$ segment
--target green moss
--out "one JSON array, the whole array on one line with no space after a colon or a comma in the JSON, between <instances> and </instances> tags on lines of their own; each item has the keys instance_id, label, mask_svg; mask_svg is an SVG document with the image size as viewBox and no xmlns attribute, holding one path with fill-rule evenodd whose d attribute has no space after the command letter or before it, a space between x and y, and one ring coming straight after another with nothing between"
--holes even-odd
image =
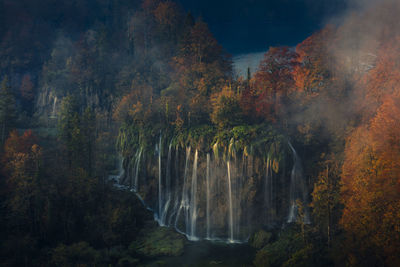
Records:
<instances>
[{"instance_id":1,"label":"green moss","mask_svg":"<svg viewBox=\"0 0 400 267\"><path fill-rule=\"evenodd\" d=\"M281 266L284 267L289 267L294 266L301 267L314 266L316 265L312 263L312 249L313 251L312 245L308 245L292 254L290 258Z\"/></svg>"},{"instance_id":2,"label":"green moss","mask_svg":"<svg viewBox=\"0 0 400 267\"><path fill-rule=\"evenodd\" d=\"M265 246L257 252L254 262L253 262L256 267L261 266L281 266L291 258L295 253L303 248L304 244L300 234L296 230L292 229L288 229L280 234L280 238L276 242L270 243Z\"/></svg>"},{"instance_id":3,"label":"green moss","mask_svg":"<svg viewBox=\"0 0 400 267\"><path fill-rule=\"evenodd\" d=\"M185 237L168 228L158 227L151 230L146 229L138 240L134 241L130 246L130 250L134 251L139 254L147 257L166 256L178 256L182 254L186 240Z\"/></svg>"},{"instance_id":4,"label":"green moss","mask_svg":"<svg viewBox=\"0 0 400 267\"><path fill-rule=\"evenodd\" d=\"M86 242L78 242L80 243L75 243L69 246L61 244L54 249L52 253L52 262L57 266L66 266L89 265L94 265L101 261L101 256L99 252L93 248Z\"/></svg>"},{"instance_id":5,"label":"green moss","mask_svg":"<svg viewBox=\"0 0 400 267\"><path fill-rule=\"evenodd\" d=\"M150 155L154 153L154 144L159 143L160 133L162 136L163 148L167 142L176 148L178 146L182 148L190 146L204 152L213 151L216 158L221 158L226 161L233 157L242 155L258 157L266 162L269 159L274 172L278 173L280 164L284 159L285 149L287 149L285 137L281 134L269 124L245 125L236 126L232 128L218 129L211 125L195 125L190 128L182 128L178 130L174 128L167 128L163 129L161 124L150 124L143 127L139 127L132 124L124 124L120 129L118 141L118 148L124 157L134 157L135 153L140 147Z\"/></svg>"},{"instance_id":6,"label":"green moss","mask_svg":"<svg viewBox=\"0 0 400 267\"><path fill-rule=\"evenodd\" d=\"M249 243L252 247L259 249L263 247L268 244L271 240L272 236L272 233L264 231L265 230L261 230L257 232L253 234L254 235L250 238Z\"/></svg>"}]
</instances>

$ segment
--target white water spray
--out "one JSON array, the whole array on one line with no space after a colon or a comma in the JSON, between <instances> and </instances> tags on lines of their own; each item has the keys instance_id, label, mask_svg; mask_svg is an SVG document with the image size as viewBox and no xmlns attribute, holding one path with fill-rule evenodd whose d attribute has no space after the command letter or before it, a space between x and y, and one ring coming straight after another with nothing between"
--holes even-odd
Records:
<instances>
[{"instance_id":1,"label":"white water spray","mask_svg":"<svg viewBox=\"0 0 400 267\"><path fill-rule=\"evenodd\" d=\"M295 222L298 214L298 208L296 201L299 200L303 203L304 209L304 219L305 224L310 222L309 217L309 213L307 207L307 196L306 189L303 178L302 167L301 161L296 151L289 141L289 146L293 154L294 162L293 167L291 172L290 191L290 206L288 218L287 223Z\"/></svg>"},{"instance_id":2,"label":"white water spray","mask_svg":"<svg viewBox=\"0 0 400 267\"><path fill-rule=\"evenodd\" d=\"M227 164L228 182L228 187L229 205L229 242L234 242L233 235L233 215L232 196L232 190L231 177L230 162L228 159Z\"/></svg>"},{"instance_id":3,"label":"white water spray","mask_svg":"<svg viewBox=\"0 0 400 267\"><path fill-rule=\"evenodd\" d=\"M210 155L211 154L207 153L207 158L206 177L206 232L207 230L206 238L209 239L210 237Z\"/></svg>"},{"instance_id":4,"label":"white water spray","mask_svg":"<svg viewBox=\"0 0 400 267\"><path fill-rule=\"evenodd\" d=\"M158 179L158 217L160 221L160 224L163 224L161 223L162 211L162 163L161 165L162 144L161 145L162 139L160 134L160 136L158 150L158 168L159 172Z\"/></svg>"},{"instance_id":5,"label":"white water spray","mask_svg":"<svg viewBox=\"0 0 400 267\"><path fill-rule=\"evenodd\" d=\"M191 191L190 212L190 229L191 227L190 235L190 239L192 240L196 240L196 229L197 209L197 168L198 154L198 150L196 150L195 153L194 158L193 169L192 180Z\"/></svg>"},{"instance_id":6,"label":"white water spray","mask_svg":"<svg viewBox=\"0 0 400 267\"><path fill-rule=\"evenodd\" d=\"M184 173L184 178L182 190L182 196L180 205L178 210L177 215L175 219L175 228L177 231L181 231L178 228L178 223L180 215L182 209L184 209L185 215L185 221L187 228L188 226L188 216L186 216L188 207L189 207L187 191L187 181L188 167L191 150L191 147L187 147L189 148L186 148L186 157Z\"/></svg>"}]
</instances>

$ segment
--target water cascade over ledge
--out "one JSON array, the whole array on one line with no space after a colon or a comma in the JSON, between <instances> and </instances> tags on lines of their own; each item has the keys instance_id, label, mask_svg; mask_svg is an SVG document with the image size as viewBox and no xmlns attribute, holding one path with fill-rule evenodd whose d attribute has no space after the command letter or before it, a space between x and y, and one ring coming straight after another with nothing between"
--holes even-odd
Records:
<instances>
[{"instance_id":1,"label":"water cascade over ledge","mask_svg":"<svg viewBox=\"0 0 400 267\"><path fill-rule=\"evenodd\" d=\"M139 144L137 151L130 157L125 157L119 183L126 186L136 193L146 207L154 212L154 217L160 226L172 227L192 241L204 239L225 241L230 243L245 242L253 231L262 228L274 228L286 223L295 222L297 217L297 200L307 204L307 192L302 171L301 161L294 148L290 143L286 149L286 158L277 152L277 145L271 144L270 150L265 157L255 155L253 147L239 148L233 138L225 149L217 143L208 151L192 148L191 146L183 147L164 139L160 135L159 140L153 145L154 151ZM305 209L304 221L309 222L309 211Z\"/></svg>"}]
</instances>

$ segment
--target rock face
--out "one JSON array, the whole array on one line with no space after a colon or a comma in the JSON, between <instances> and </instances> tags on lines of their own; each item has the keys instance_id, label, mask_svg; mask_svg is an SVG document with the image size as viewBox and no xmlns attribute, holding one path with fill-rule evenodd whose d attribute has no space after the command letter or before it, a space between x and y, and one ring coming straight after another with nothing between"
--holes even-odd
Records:
<instances>
[{"instance_id":1,"label":"rock face","mask_svg":"<svg viewBox=\"0 0 400 267\"><path fill-rule=\"evenodd\" d=\"M41 88L40 92L36 100L35 107L35 116L38 117L40 123L47 126L55 125L55 122L57 117L57 113L59 109L60 100L61 100L51 88L46 86L46 87Z\"/></svg>"},{"instance_id":2,"label":"rock face","mask_svg":"<svg viewBox=\"0 0 400 267\"><path fill-rule=\"evenodd\" d=\"M264 157L250 154L250 148L240 149L230 145L226 148L215 149L205 152L189 147L184 148L174 145L160 138L152 150L146 149L142 146L130 157L126 157L123 164L124 174L119 182L132 188L143 201L147 208L153 211L156 221L162 226L168 226L185 235L190 240L208 239L213 240L221 240L232 243L247 241L252 233L261 228L273 228L279 226L288 221L289 211L291 216L296 216L291 206L293 191L301 192L300 196L306 196L305 187L298 187L298 180L304 179L298 169L299 162L296 155L291 154L292 149L287 146L280 155L271 143L271 152ZM292 173L296 173L296 183L292 184L294 180ZM262 240L268 237L262 234Z\"/></svg>"},{"instance_id":3,"label":"rock face","mask_svg":"<svg viewBox=\"0 0 400 267\"><path fill-rule=\"evenodd\" d=\"M39 92L35 102L35 116L38 120L41 125L48 127L52 127L56 126L59 110L60 112L61 104L63 99L68 93L56 87L48 85L43 85L39 90ZM95 90L91 90L87 89L79 92L68 92L75 95L76 95L80 105L83 107L90 107L95 110L102 111L110 109L111 100L104 95L99 95ZM102 103L100 103L100 99L103 99Z\"/></svg>"}]
</instances>

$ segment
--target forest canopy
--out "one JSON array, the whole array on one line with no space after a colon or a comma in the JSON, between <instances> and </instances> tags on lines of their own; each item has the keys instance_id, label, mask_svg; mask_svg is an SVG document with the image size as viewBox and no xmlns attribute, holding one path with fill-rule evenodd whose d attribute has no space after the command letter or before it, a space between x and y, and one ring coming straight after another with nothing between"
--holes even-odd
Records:
<instances>
[{"instance_id":1,"label":"forest canopy","mask_svg":"<svg viewBox=\"0 0 400 267\"><path fill-rule=\"evenodd\" d=\"M166 256L179 255L175 250L186 241L181 236L156 230L152 215L132 191L119 189L110 178L121 177L121 173L137 173L141 157L159 155L159 162L148 162L149 175L161 166L162 140L169 146L168 161L174 148L175 158L193 155L212 155L218 164L227 163L230 182L230 163L251 158L251 163L242 167L256 170L249 179L243 181L247 199L262 205L256 177L275 173L277 193L270 198L278 210L288 204L283 192L288 192L297 157L302 159L304 198L296 200L297 217L288 224L285 211L275 212L269 205L265 210L266 215L293 227L261 226L252 233L248 243L255 247L254 266L400 266L400 82L400 29L396 19L400 4L393 0L377 1L341 18L340 23L328 24L294 47L269 47L256 70L238 78L233 69L233 59L217 41L204 19L194 17L177 3L167 0L8 1L0 0L0 128L1 132L0 219L2 242L0 246L0 264L6 266L95 266L131 266L149 261L150 256L143 251L159 252L148 243L158 234L165 238L173 238L178 245ZM156 184L150 184L147 196L156 192ZM309 208L311 219L307 222Z\"/></svg>"}]
</instances>

